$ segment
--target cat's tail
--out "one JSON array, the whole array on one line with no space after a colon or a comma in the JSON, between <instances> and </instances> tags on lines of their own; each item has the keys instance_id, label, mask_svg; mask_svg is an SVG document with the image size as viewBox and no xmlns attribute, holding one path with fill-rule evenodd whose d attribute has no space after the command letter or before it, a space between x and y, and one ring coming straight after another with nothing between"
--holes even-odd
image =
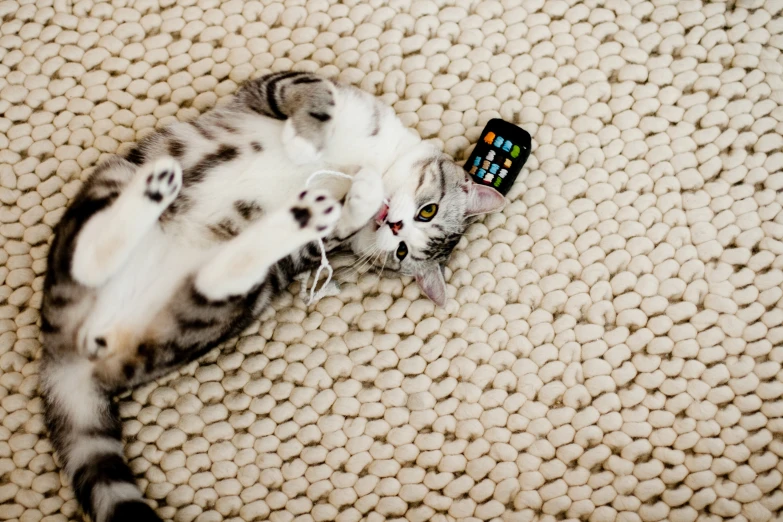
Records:
<instances>
[{"instance_id":1,"label":"cat's tail","mask_svg":"<svg viewBox=\"0 0 783 522\"><path fill-rule=\"evenodd\" d=\"M88 360L77 356L54 356L45 353L42 361L41 387L45 405L45 416L53 445L72 483L75 495L85 513L95 522L159 522L161 518L144 502L131 471L123 457L123 445L121 439L121 423L116 403L109 394L98 386L92 375L93 364Z\"/></svg>"}]
</instances>

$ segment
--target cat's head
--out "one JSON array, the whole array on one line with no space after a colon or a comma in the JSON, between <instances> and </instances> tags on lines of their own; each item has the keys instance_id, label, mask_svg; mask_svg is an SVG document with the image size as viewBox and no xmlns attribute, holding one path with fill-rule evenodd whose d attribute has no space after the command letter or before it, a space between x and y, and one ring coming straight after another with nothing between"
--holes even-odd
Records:
<instances>
[{"instance_id":1,"label":"cat's head","mask_svg":"<svg viewBox=\"0 0 783 522\"><path fill-rule=\"evenodd\" d=\"M501 210L506 202L505 197L492 188L479 185L471 181L462 167L445 155L427 145L421 144L397 160L383 176L385 196L387 200L374 220L357 233L352 242L353 252L377 267L415 277L422 291L436 304L443 306L446 300L446 292L443 267L469 223L476 216Z\"/></svg>"}]
</instances>

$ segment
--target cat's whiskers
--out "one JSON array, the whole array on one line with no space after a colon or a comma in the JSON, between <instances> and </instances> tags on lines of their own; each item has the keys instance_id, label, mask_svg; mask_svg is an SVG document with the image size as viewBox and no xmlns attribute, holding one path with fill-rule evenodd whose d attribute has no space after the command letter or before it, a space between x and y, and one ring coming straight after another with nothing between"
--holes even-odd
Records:
<instances>
[{"instance_id":1,"label":"cat's whiskers","mask_svg":"<svg viewBox=\"0 0 783 522\"><path fill-rule=\"evenodd\" d=\"M389 258L388 254L387 254L385 255L384 256L383 263L380 270L380 274L383 274L385 270L385 267L387 263Z\"/></svg>"},{"instance_id":2,"label":"cat's whiskers","mask_svg":"<svg viewBox=\"0 0 783 522\"><path fill-rule=\"evenodd\" d=\"M375 245L372 245L367 248L362 250L358 253L359 257L356 262L355 264L361 263L362 262L366 259L373 253L375 248L376 248Z\"/></svg>"},{"instance_id":3,"label":"cat's whiskers","mask_svg":"<svg viewBox=\"0 0 783 522\"><path fill-rule=\"evenodd\" d=\"M357 266L357 272L361 275L365 274L373 266L373 262L376 254L379 250L378 246L373 245L370 252L363 257L363 261Z\"/></svg>"},{"instance_id":4,"label":"cat's whiskers","mask_svg":"<svg viewBox=\"0 0 783 522\"><path fill-rule=\"evenodd\" d=\"M375 248L373 253L367 261L359 268L362 269L361 275L365 274L374 268L377 268L378 259L383 252L380 248Z\"/></svg>"},{"instance_id":5,"label":"cat's whiskers","mask_svg":"<svg viewBox=\"0 0 783 522\"><path fill-rule=\"evenodd\" d=\"M357 274L361 275L363 273L359 270L368 262L377 249L377 245L371 245L371 246L359 252L360 257L356 261L351 268L355 270Z\"/></svg>"},{"instance_id":6,"label":"cat's whiskers","mask_svg":"<svg viewBox=\"0 0 783 522\"><path fill-rule=\"evenodd\" d=\"M362 274L366 273L373 269L377 267L380 256L384 254L383 250L376 246L374 246L371 253L367 260L360 268L363 269Z\"/></svg>"}]
</instances>

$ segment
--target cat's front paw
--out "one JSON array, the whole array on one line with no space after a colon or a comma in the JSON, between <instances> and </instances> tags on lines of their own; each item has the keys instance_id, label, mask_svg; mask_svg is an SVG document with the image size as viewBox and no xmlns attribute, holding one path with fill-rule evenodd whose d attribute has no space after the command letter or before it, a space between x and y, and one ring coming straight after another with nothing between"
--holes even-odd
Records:
<instances>
[{"instance_id":1,"label":"cat's front paw","mask_svg":"<svg viewBox=\"0 0 783 522\"><path fill-rule=\"evenodd\" d=\"M321 155L317 148L312 142L298 134L294 125L293 119L288 119L284 125L282 134L283 148L290 161L298 165L303 165L316 162L320 159Z\"/></svg>"},{"instance_id":2,"label":"cat's front paw","mask_svg":"<svg viewBox=\"0 0 783 522\"><path fill-rule=\"evenodd\" d=\"M350 214L351 219L356 222L356 227L372 219L378 212L383 204L384 196L384 189L381 174L373 170L367 169L361 169L354 177L346 201L346 209Z\"/></svg>"},{"instance_id":3,"label":"cat's front paw","mask_svg":"<svg viewBox=\"0 0 783 522\"><path fill-rule=\"evenodd\" d=\"M325 191L319 190L305 190L299 194L295 202L290 209L291 214L300 230L314 232L317 237L324 237L332 232L341 215L342 209L339 203Z\"/></svg>"},{"instance_id":4,"label":"cat's front paw","mask_svg":"<svg viewBox=\"0 0 783 522\"><path fill-rule=\"evenodd\" d=\"M167 205L177 197L182 185L182 170L180 164L173 158L166 156L155 161L145 179L144 180L144 197L155 203L160 204Z\"/></svg>"}]
</instances>

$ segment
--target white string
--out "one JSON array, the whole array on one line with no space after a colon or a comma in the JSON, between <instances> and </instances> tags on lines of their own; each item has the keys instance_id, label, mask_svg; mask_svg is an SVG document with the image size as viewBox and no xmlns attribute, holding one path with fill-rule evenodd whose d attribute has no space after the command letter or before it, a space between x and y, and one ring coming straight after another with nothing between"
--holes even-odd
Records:
<instances>
[{"instance_id":1,"label":"white string","mask_svg":"<svg viewBox=\"0 0 783 522\"><path fill-rule=\"evenodd\" d=\"M320 237L317 241L321 252L321 262L315 274L307 305L307 307L324 297L333 276L333 270L327 258L324 240ZM348 179L352 179L352 176L346 174L338 171L330 170L318 170L310 175L307 180L305 186L308 187L313 179L320 175L331 175ZM326 280L319 290L316 292L318 281L323 269L327 270ZM306 280L301 282L306 286Z\"/></svg>"}]
</instances>

